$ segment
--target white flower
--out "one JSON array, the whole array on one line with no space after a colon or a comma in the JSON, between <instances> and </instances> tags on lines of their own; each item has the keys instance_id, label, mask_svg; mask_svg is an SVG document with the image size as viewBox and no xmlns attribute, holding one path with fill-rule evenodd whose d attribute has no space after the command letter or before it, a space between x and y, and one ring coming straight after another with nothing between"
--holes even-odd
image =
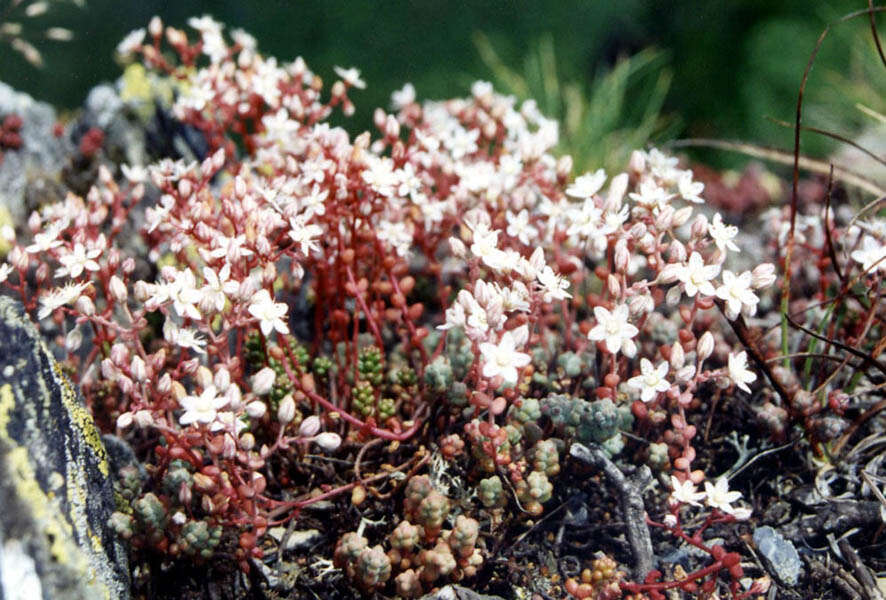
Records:
<instances>
[{"instance_id":1,"label":"white flower","mask_svg":"<svg viewBox=\"0 0 886 600\"><path fill-rule=\"evenodd\" d=\"M693 173L687 170L682 172L677 180L679 194L686 200L695 203L703 203L704 201L700 196L704 188L704 183L693 181Z\"/></svg>"},{"instance_id":2,"label":"white flower","mask_svg":"<svg viewBox=\"0 0 886 600\"><path fill-rule=\"evenodd\" d=\"M145 28L141 28L132 31L126 35L116 48L117 53L124 57L131 54L140 47L145 37L146 33Z\"/></svg>"},{"instance_id":3,"label":"white flower","mask_svg":"<svg viewBox=\"0 0 886 600\"><path fill-rule=\"evenodd\" d=\"M599 169L593 173L586 173L576 179L566 190L567 195L577 198L585 199L590 197L597 193L603 186L606 180L606 175L604 169Z\"/></svg>"},{"instance_id":4,"label":"white flower","mask_svg":"<svg viewBox=\"0 0 886 600\"><path fill-rule=\"evenodd\" d=\"M496 270L503 270L508 267L507 254L497 247L497 238L499 231L495 230L489 230L484 227L478 227L473 233L473 242L470 248L471 252L480 259L489 267Z\"/></svg>"},{"instance_id":5,"label":"white flower","mask_svg":"<svg viewBox=\"0 0 886 600\"><path fill-rule=\"evenodd\" d=\"M39 321L51 315L57 309L78 299L85 288L92 284L89 282L84 282L79 284L69 283L62 287L50 291L40 297L40 307L37 317Z\"/></svg>"},{"instance_id":6,"label":"white flower","mask_svg":"<svg viewBox=\"0 0 886 600\"><path fill-rule=\"evenodd\" d=\"M880 241L869 236L865 236L862 241L862 248L852 252L850 256L853 260L861 264L864 272L868 272L875 267L881 271L886 272L886 244L881 243Z\"/></svg>"},{"instance_id":7,"label":"white flower","mask_svg":"<svg viewBox=\"0 0 886 600\"><path fill-rule=\"evenodd\" d=\"M506 231L509 236L518 238L522 244L528 245L535 240L538 235L538 229L529 223L529 213L527 209L523 209L516 215L510 211L507 211L506 216L508 223Z\"/></svg>"},{"instance_id":8,"label":"white flower","mask_svg":"<svg viewBox=\"0 0 886 600\"><path fill-rule=\"evenodd\" d=\"M7 263L3 263L5 264L0 265L0 283L5 282L10 274L13 270L13 267Z\"/></svg>"},{"instance_id":9,"label":"white flower","mask_svg":"<svg viewBox=\"0 0 886 600\"><path fill-rule=\"evenodd\" d=\"M391 105L394 110L400 110L416 101L416 91L414 87L411 83L406 83L401 90L393 92L391 96Z\"/></svg>"},{"instance_id":10,"label":"white flower","mask_svg":"<svg viewBox=\"0 0 886 600\"><path fill-rule=\"evenodd\" d=\"M305 216L300 216L290 219L290 228L289 235L292 240L300 246L301 253L307 256L311 251L319 251L320 248L315 239L322 234L322 227L313 223L307 225Z\"/></svg>"},{"instance_id":11,"label":"white flower","mask_svg":"<svg viewBox=\"0 0 886 600\"><path fill-rule=\"evenodd\" d=\"M670 496L670 502L673 504L689 504L695 506L700 506L699 502L705 498L705 493L696 491L696 487L691 480L687 479L681 482L673 474L671 477L672 492Z\"/></svg>"},{"instance_id":12,"label":"white flower","mask_svg":"<svg viewBox=\"0 0 886 600\"><path fill-rule=\"evenodd\" d=\"M553 300L559 300L571 298L571 295L566 290L570 286L569 281L564 278L557 275L550 266L546 265L542 270L537 273L537 278L542 287L544 294L544 301L549 302Z\"/></svg>"},{"instance_id":13,"label":"white flower","mask_svg":"<svg viewBox=\"0 0 886 600\"><path fill-rule=\"evenodd\" d=\"M710 280L717 276L721 267L718 265L705 265L703 258L698 252L693 252L690 256L687 264L679 266L676 270L676 278L683 283L685 292L688 297L693 297L699 292L708 296L713 296L716 292Z\"/></svg>"},{"instance_id":14,"label":"white flower","mask_svg":"<svg viewBox=\"0 0 886 600\"><path fill-rule=\"evenodd\" d=\"M178 315L182 317L189 317L196 320L200 319L201 315L195 304L199 302L201 298L201 294L196 288L196 281L193 272L188 268L177 273L174 281L169 283L165 286L170 299L173 301L173 306Z\"/></svg>"},{"instance_id":15,"label":"white flower","mask_svg":"<svg viewBox=\"0 0 886 600\"><path fill-rule=\"evenodd\" d=\"M752 275L749 270L736 277L730 270L724 270L723 275L723 284L716 289L716 296L726 301L726 315L728 319L735 320L741 312L749 316L755 313L759 299L752 290Z\"/></svg>"},{"instance_id":16,"label":"white flower","mask_svg":"<svg viewBox=\"0 0 886 600\"><path fill-rule=\"evenodd\" d=\"M180 347L189 349L200 354L205 354L204 346L206 345L205 339L199 337L193 329L181 328L174 324L170 318L167 318L164 323L163 330L166 341Z\"/></svg>"},{"instance_id":17,"label":"white flower","mask_svg":"<svg viewBox=\"0 0 886 600\"><path fill-rule=\"evenodd\" d=\"M527 366L530 361L530 355L516 351L517 337L525 337L529 332L507 331L503 334L499 343L495 344L487 342L479 344L484 362L482 373L484 377L490 378L501 376L506 384L515 385L518 380L518 369ZM518 329L527 329L524 325Z\"/></svg>"},{"instance_id":18,"label":"white flower","mask_svg":"<svg viewBox=\"0 0 886 600\"><path fill-rule=\"evenodd\" d=\"M628 322L629 310L627 305L623 304L618 306L611 312L605 308L598 306L593 309L598 324L588 332L588 338L592 341L604 341L606 349L613 354L623 351L626 356L633 357L636 353L636 345L632 339L640 332L636 327Z\"/></svg>"},{"instance_id":19,"label":"white flower","mask_svg":"<svg viewBox=\"0 0 886 600\"><path fill-rule=\"evenodd\" d=\"M641 374L630 379L627 382L628 387L640 390L640 396L642 401L646 403L650 402L656 398L658 393L667 391L671 386L665 378L669 369L668 363L663 361L656 368L647 358L641 358Z\"/></svg>"},{"instance_id":20,"label":"white flower","mask_svg":"<svg viewBox=\"0 0 886 600\"><path fill-rule=\"evenodd\" d=\"M59 257L59 262L64 266L56 271L56 277L68 276L72 278L76 278L82 274L84 270L93 271L97 271L101 268L94 259L98 257L102 251L99 247L87 250L84 245L78 242L74 244L73 250Z\"/></svg>"},{"instance_id":21,"label":"white flower","mask_svg":"<svg viewBox=\"0 0 886 600\"><path fill-rule=\"evenodd\" d=\"M62 241L58 239L60 232L59 226L53 225L42 232L35 234L33 243L25 248L26 253L35 254L48 251L48 250L62 245Z\"/></svg>"},{"instance_id":22,"label":"white flower","mask_svg":"<svg viewBox=\"0 0 886 600\"><path fill-rule=\"evenodd\" d=\"M728 357L728 364L727 368L729 377L738 388L750 394L750 389L746 384L756 380L756 374L751 371L747 368L747 354L744 350L738 353L730 353Z\"/></svg>"},{"instance_id":23,"label":"white flower","mask_svg":"<svg viewBox=\"0 0 886 600\"><path fill-rule=\"evenodd\" d=\"M201 306L206 305L213 308L219 313L223 311L228 296L235 294L239 288L239 284L235 281L229 279L230 275L230 265L226 263L218 273L209 267L203 267L203 273L206 283L200 291L202 295Z\"/></svg>"},{"instance_id":24,"label":"white flower","mask_svg":"<svg viewBox=\"0 0 886 600\"><path fill-rule=\"evenodd\" d=\"M705 481L706 504L711 508L718 509L722 512L728 514L732 514L737 510L730 505L741 497L741 493L736 491L729 491L728 486L728 480L724 477L720 477L713 486L709 481Z\"/></svg>"},{"instance_id":25,"label":"white flower","mask_svg":"<svg viewBox=\"0 0 886 600\"><path fill-rule=\"evenodd\" d=\"M261 289L255 295L248 309L250 314L260 321L260 328L264 336L268 336L274 330L282 334L288 334L289 330L287 325L283 318L288 312L288 308L286 304L280 303L275 303L266 289Z\"/></svg>"},{"instance_id":26,"label":"white flower","mask_svg":"<svg viewBox=\"0 0 886 600\"><path fill-rule=\"evenodd\" d=\"M216 418L218 410L226 406L228 401L226 397L218 395L215 386L210 385L198 396L187 396L182 398L179 402L185 412L180 416L179 421L181 425L189 425L196 422L197 423L208 424L213 422Z\"/></svg>"},{"instance_id":27,"label":"white flower","mask_svg":"<svg viewBox=\"0 0 886 600\"><path fill-rule=\"evenodd\" d=\"M716 213L713 217L712 221L708 226L708 232L713 239L716 245L720 251L725 253L726 249L728 249L736 252L740 252L740 250L733 240L738 235L738 228L733 225L725 225L720 214Z\"/></svg>"},{"instance_id":28,"label":"white flower","mask_svg":"<svg viewBox=\"0 0 886 600\"><path fill-rule=\"evenodd\" d=\"M629 197L636 202L656 214L667 206L672 196L668 191L660 186L654 180L648 179L642 179L638 187L638 191L630 193Z\"/></svg>"},{"instance_id":29,"label":"white flower","mask_svg":"<svg viewBox=\"0 0 886 600\"><path fill-rule=\"evenodd\" d=\"M408 256L413 240L413 234L410 225L406 222L391 222L383 219L378 225L376 229L376 235L379 240L386 242L392 247L399 256L404 257Z\"/></svg>"},{"instance_id":30,"label":"white flower","mask_svg":"<svg viewBox=\"0 0 886 600\"><path fill-rule=\"evenodd\" d=\"M363 89L366 87L366 83L360 78L360 71L353 67L346 69L336 66L334 68L335 73L346 83L351 86L359 89Z\"/></svg>"}]
</instances>

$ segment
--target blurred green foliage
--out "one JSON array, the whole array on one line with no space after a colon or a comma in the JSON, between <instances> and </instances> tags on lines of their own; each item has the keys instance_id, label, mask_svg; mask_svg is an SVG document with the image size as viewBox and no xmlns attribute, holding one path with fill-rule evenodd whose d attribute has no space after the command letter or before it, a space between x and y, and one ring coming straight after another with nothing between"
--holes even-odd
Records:
<instances>
[{"instance_id":1,"label":"blurred green foliage","mask_svg":"<svg viewBox=\"0 0 886 600\"><path fill-rule=\"evenodd\" d=\"M544 91L540 106L564 118L567 136L585 126L586 138L567 141L592 163L608 161L608 156L594 156L593 136L614 135L626 144L640 138L677 132L649 110L679 117L682 135L746 140L789 148L792 134L766 117L791 121L804 66L823 27L846 13L867 6L865 0L731 0L643 2L639 0L562 0L558 2L418 0L345 1L223 0L87 0L85 8L63 3L37 19L43 25L69 27L77 37L72 42L40 42L46 65L41 71L30 66L16 53L0 48L0 80L63 107L77 108L92 85L118 77L121 71L113 60L113 48L128 31L145 25L154 14L179 27L191 16L208 13L232 27L240 27L256 35L262 51L286 61L300 54L317 73L331 79L333 65L358 66L370 87L353 97L359 111L349 127L358 130L370 127L372 107L388 105L390 92L411 80L422 99L465 95L473 79L495 79L505 67L525 78L527 89ZM874 53L866 18L837 27L822 49L808 86L809 125L841 128L866 122L854 103L883 104L883 72ZM493 70L472 40L480 31L497 58ZM809 136L806 149L820 154L828 144ZM617 61L651 47L630 62ZM12 1L0 0L0 12Z\"/></svg>"}]
</instances>

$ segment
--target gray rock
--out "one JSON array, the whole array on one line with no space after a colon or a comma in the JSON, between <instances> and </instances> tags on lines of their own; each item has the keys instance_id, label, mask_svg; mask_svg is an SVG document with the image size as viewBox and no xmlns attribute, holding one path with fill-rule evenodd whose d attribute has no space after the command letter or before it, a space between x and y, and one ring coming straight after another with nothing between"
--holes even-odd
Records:
<instances>
[{"instance_id":1,"label":"gray rock","mask_svg":"<svg viewBox=\"0 0 886 600\"><path fill-rule=\"evenodd\" d=\"M114 86L110 84L100 84L90 90L85 103L82 121L85 126L99 128L105 133L104 147L109 158L116 163L125 163L133 165L142 165L147 164L145 132L144 125L140 122L135 114L120 97Z\"/></svg>"},{"instance_id":2,"label":"gray rock","mask_svg":"<svg viewBox=\"0 0 886 600\"><path fill-rule=\"evenodd\" d=\"M108 522L115 507L108 457L98 432L78 392L67 379L19 304L6 297L0 298L0 470L0 598L39 598L57 600L80 600L93 599L124 600L130 597L126 551Z\"/></svg>"},{"instance_id":3,"label":"gray rock","mask_svg":"<svg viewBox=\"0 0 886 600\"><path fill-rule=\"evenodd\" d=\"M424 596L419 600L505 600L499 596L480 594L462 586L458 585L447 585L440 589Z\"/></svg>"},{"instance_id":4,"label":"gray rock","mask_svg":"<svg viewBox=\"0 0 886 600\"><path fill-rule=\"evenodd\" d=\"M756 528L753 535L754 542L770 573L782 584L788 586L796 586L803 569L802 563L794 545L783 537L781 533L768 526Z\"/></svg>"},{"instance_id":5,"label":"gray rock","mask_svg":"<svg viewBox=\"0 0 886 600\"><path fill-rule=\"evenodd\" d=\"M56 138L53 134L53 129L57 119L56 111L47 103L35 101L31 96L17 91L0 81L0 116L5 116L12 113L17 114L23 121L20 133L23 143L21 148L4 152L4 158L0 167L0 205L5 205L17 222L21 222L29 211L25 204L26 193L31 186L47 181L52 182L57 181L69 146L64 137Z\"/></svg>"}]
</instances>

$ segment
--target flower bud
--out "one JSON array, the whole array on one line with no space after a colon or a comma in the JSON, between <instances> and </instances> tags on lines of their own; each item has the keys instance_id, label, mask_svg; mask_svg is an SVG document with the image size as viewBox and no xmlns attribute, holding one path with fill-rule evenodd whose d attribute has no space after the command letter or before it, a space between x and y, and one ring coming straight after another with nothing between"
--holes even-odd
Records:
<instances>
[{"instance_id":1,"label":"flower bud","mask_svg":"<svg viewBox=\"0 0 886 600\"><path fill-rule=\"evenodd\" d=\"M171 391L174 398L179 401L188 395L183 385L179 381L173 380L172 383Z\"/></svg>"},{"instance_id":2,"label":"flower bud","mask_svg":"<svg viewBox=\"0 0 886 600\"><path fill-rule=\"evenodd\" d=\"M398 122L394 116L389 115L386 120L384 129L386 136L391 138L395 138L399 137L400 131L400 126Z\"/></svg>"},{"instance_id":3,"label":"flower bud","mask_svg":"<svg viewBox=\"0 0 886 600\"><path fill-rule=\"evenodd\" d=\"M239 441L239 445L241 449L245 451L249 451L253 449L255 445L255 440L254 436L251 432L247 432L240 436Z\"/></svg>"},{"instance_id":4,"label":"flower bud","mask_svg":"<svg viewBox=\"0 0 886 600\"><path fill-rule=\"evenodd\" d=\"M296 408L294 400L291 394L287 394L280 402L277 412L277 418L280 423L285 426L293 420L295 416Z\"/></svg>"},{"instance_id":5,"label":"flower bud","mask_svg":"<svg viewBox=\"0 0 886 600\"><path fill-rule=\"evenodd\" d=\"M225 433L223 437L222 452L223 458L230 460L236 456L237 449L237 445L233 437L229 433Z\"/></svg>"},{"instance_id":6,"label":"flower bud","mask_svg":"<svg viewBox=\"0 0 886 600\"><path fill-rule=\"evenodd\" d=\"M681 263L687 260L687 252L685 246L678 240L673 240L669 246L668 251L670 256L673 261Z\"/></svg>"},{"instance_id":7,"label":"flower bud","mask_svg":"<svg viewBox=\"0 0 886 600\"><path fill-rule=\"evenodd\" d=\"M211 371L205 366L202 365L197 368L195 376L196 381L201 388L205 389L213 384L213 376Z\"/></svg>"},{"instance_id":8,"label":"flower bud","mask_svg":"<svg viewBox=\"0 0 886 600\"><path fill-rule=\"evenodd\" d=\"M671 228L675 211L672 206L667 206L659 212L654 221L656 228L660 231L665 231Z\"/></svg>"},{"instance_id":9,"label":"flower bud","mask_svg":"<svg viewBox=\"0 0 886 600\"><path fill-rule=\"evenodd\" d=\"M110 358L104 358L101 363L101 372L103 378L109 381L114 381L118 374L117 368L114 363Z\"/></svg>"},{"instance_id":10,"label":"flower bud","mask_svg":"<svg viewBox=\"0 0 886 600\"><path fill-rule=\"evenodd\" d=\"M95 307L94 303L91 298L87 296L82 295L75 301L75 310L79 313L84 316L93 316L95 313Z\"/></svg>"},{"instance_id":11,"label":"flower bud","mask_svg":"<svg viewBox=\"0 0 886 600\"><path fill-rule=\"evenodd\" d=\"M148 30L151 36L156 38L162 35L163 27L162 21L158 16L154 15L151 19L148 26Z\"/></svg>"},{"instance_id":12,"label":"flower bud","mask_svg":"<svg viewBox=\"0 0 886 600\"><path fill-rule=\"evenodd\" d=\"M776 281L775 266L770 263L763 263L754 268L752 272L752 287L756 289L767 287Z\"/></svg>"},{"instance_id":13,"label":"flower bud","mask_svg":"<svg viewBox=\"0 0 886 600\"><path fill-rule=\"evenodd\" d=\"M276 380L276 374L274 370L269 367L265 367L253 376L252 385L252 391L257 395L265 395L269 393L273 387Z\"/></svg>"},{"instance_id":14,"label":"flower bud","mask_svg":"<svg viewBox=\"0 0 886 600\"><path fill-rule=\"evenodd\" d=\"M257 400L247 403L245 408L247 415L254 419L258 419L264 416L267 410L267 406L264 402Z\"/></svg>"},{"instance_id":15,"label":"flower bud","mask_svg":"<svg viewBox=\"0 0 886 600\"><path fill-rule=\"evenodd\" d=\"M125 429L129 427L133 423L134 417L131 412L125 412L118 416L116 423L116 427L119 429Z\"/></svg>"},{"instance_id":16,"label":"flower bud","mask_svg":"<svg viewBox=\"0 0 886 600\"><path fill-rule=\"evenodd\" d=\"M18 270L27 270L29 262L28 254L19 246L15 246L10 251L7 257L9 263Z\"/></svg>"},{"instance_id":17,"label":"flower bud","mask_svg":"<svg viewBox=\"0 0 886 600\"><path fill-rule=\"evenodd\" d=\"M703 214L699 214L693 224L691 228L691 233L692 237L699 238L703 237L707 234L708 228L708 222L707 218Z\"/></svg>"},{"instance_id":18,"label":"flower bud","mask_svg":"<svg viewBox=\"0 0 886 600\"><path fill-rule=\"evenodd\" d=\"M314 438L314 442L323 450L327 452L335 451L341 444L341 438L338 434L330 432L325 432L318 435Z\"/></svg>"},{"instance_id":19,"label":"flower bud","mask_svg":"<svg viewBox=\"0 0 886 600\"><path fill-rule=\"evenodd\" d=\"M109 284L109 288L112 298L118 302L122 303L126 301L128 294L126 286L120 278L116 275L111 277Z\"/></svg>"},{"instance_id":20,"label":"flower bud","mask_svg":"<svg viewBox=\"0 0 886 600\"><path fill-rule=\"evenodd\" d=\"M134 379L139 382L143 382L147 380L148 374L146 365L143 359L136 355L132 360L130 367L130 371Z\"/></svg>"},{"instance_id":21,"label":"flower bud","mask_svg":"<svg viewBox=\"0 0 886 600\"><path fill-rule=\"evenodd\" d=\"M616 297L620 297L621 293L621 287L617 277L610 273L607 278L607 284L608 290L611 296Z\"/></svg>"},{"instance_id":22,"label":"flower bud","mask_svg":"<svg viewBox=\"0 0 886 600\"><path fill-rule=\"evenodd\" d=\"M76 352L80 347L83 340L83 336L79 328L75 327L65 336L65 349L70 353Z\"/></svg>"},{"instance_id":23,"label":"flower bud","mask_svg":"<svg viewBox=\"0 0 886 600\"><path fill-rule=\"evenodd\" d=\"M110 352L110 357L116 367L126 366L129 361L129 349L123 344L118 342L112 345Z\"/></svg>"},{"instance_id":24,"label":"flower bud","mask_svg":"<svg viewBox=\"0 0 886 600\"><path fill-rule=\"evenodd\" d=\"M629 302L629 311L632 316L638 317L646 313L651 313L654 309L654 301L650 294L641 294L633 297Z\"/></svg>"},{"instance_id":25,"label":"flower bud","mask_svg":"<svg viewBox=\"0 0 886 600\"><path fill-rule=\"evenodd\" d=\"M556 164L556 169L557 177L561 179L565 179L569 177L573 167L573 160L571 156L567 154L560 157Z\"/></svg>"},{"instance_id":26,"label":"flower bud","mask_svg":"<svg viewBox=\"0 0 886 600\"><path fill-rule=\"evenodd\" d=\"M670 364L675 370L679 370L683 367L685 360L685 356L684 351L680 342L677 341L672 345L670 359Z\"/></svg>"},{"instance_id":27,"label":"flower bud","mask_svg":"<svg viewBox=\"0 0 886 600\"><path fill-rule=\"evenodd\" d=\"M154 421L153 416L148 410L138 410L134 416L134 420L137 426L141 428L145 428L153 425Z\"/></svg>"},{"instance_id":28,"label":"flower bud","mask_svg":"<svg viewBox=\"0 0 886 600\"><path fill-rule=\"evenodd\" d=\"M312 415L304 419L300 425L299 430L299 435L302 437L311 437L317 435L321 425L319 417Z\"/></svg>"},{"instance_id":29,"label":"flower bud","mask_svg":"<svg viewBox=\"0 0 886 600\"><path fill-rule=\"evenodd\" d=\"M453 256L460 259L464 259L466 255L467 251L465 246L463 242L459 239L455 237L450 237L448 241L452 252Z\"/></svg>"},{"instance_id":30,"label":"flower bud","mask_svg":"<svg viewBox=\"0 0 886 600\"><path fill-rule=\"evenodd\" d=\"M678 370L675 375L675 380L679 383L684 385L690 382L695 375L696 371L696 367L693 365L686 365Z\"/></svg>"},{"instance_id":31,"label":"flower bud","mask_svg":"<svg viewBox=\"0 0 886 600\"><path fill-rule=\"evenodd\" d=\"M630 262L630 254L627 246L627 242L623 239L619 239L615 246L614 253L614 264L616 271L623 273L627 272Z\"/></svg>"},{"instance_id":32,"label":"flower bud","mask_svg":"<svg viewBox=\"0 0 886 600\"><path fill-rule=\"evenodd\" d=\"M636 174L639 174L645 171L646 167L646 160L644 154L640 151L636 150L632 152L630 157L628 166L631 171Z\"/></svg>"},{"instance_id":33,"label":"flower bud","mask_svg":"<svg viewBox=\"0 0 886 600\"><path fill-rule=\"evenodd\" d=\"M157 391L164 395L170 393L172 390L172 381L171 377L169 373L164 373L160 378L157 385Z\"/></svg>"},{"instance_id":34,"label":"flower bud","mask_svg":"<svg viewBox=\"0 0 886 600\"><path fill-rule=\"evenodd\" d=\"M678 228L688 222L691 217L693 210L693 206L686 206L676 211L674 215L672 225Z\"/></svg>"},{"instance_id":35,"label":"flower bud","mask_svg":"<svg viewBox=\"0 0 886 600\"><path fill-rule=\"evenodd\" d=\"M707 359L713 353L714 347L714 339L712 334L707 330L698 341L696 348L699 363Z\"/></svg>"},{"instance_id":36,"label":"flower bud","mask_svg":"<svg viewBox=\"0 0 886 600\"><path fill-rule=\"evenodd\" d=\"M153 293L151 288L151 284L141 280L135 282L134 287L134 296L138 302L145 303L152 297Z\"/></svg>"},{"instance_id":37,"label":"flower bud","mask_svg":"<svg viewBox=\"0 0 886 600\"><path fill-rule=\"evenodd\" d=\"M679 303L682 295L682 291L680 286L673 286L667 291L665 299L667 304L671 306L677 306Z\"/></svg>"}]
</instances>

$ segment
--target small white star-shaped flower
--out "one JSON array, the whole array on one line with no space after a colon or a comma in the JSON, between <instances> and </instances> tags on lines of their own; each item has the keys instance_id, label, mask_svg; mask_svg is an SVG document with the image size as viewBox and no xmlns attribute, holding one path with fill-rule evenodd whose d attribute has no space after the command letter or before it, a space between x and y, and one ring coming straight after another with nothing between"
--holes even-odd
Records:
<instances>
[{"instance_id":1,"label":"small white star-shaped flower","mask_svg":"<svg viewBox=\"0 0 886 600\"><path fill-rule=\"evenodd\" d=\"M528 332L517 331L526 328L525 324L514 331L506 331L502 336L498 344L486 342L480 344L480 350L484 361L482 373L484 377L492 378L500 375L506 384L513 385L518 381L518 370L529 364L531 358L528 354L517 351L517 338L526 337Z\"/></svg>"},{"instance_id":2,"label":"small white star-shaped flower","mask_svg":"<svg viewBox=\"0 0 886 600\"><path fill-rule=\"evenodd\" d=\"M688 478L682 482L676 477L672 475L671 478L672 492L670 496L670 502L673 504L689 504L695 506L700 506L700 501L704 499L706 495L705 492L700 492L696 491L696 486Z\"/></svg>"},{"instance_id":3,"label":"small white star-shaped flower","mask_svg":"<svg viewBox=\"0 0 886 600\"><path fill-rule=\"evenodd\" d=\"M711 281L720 271L720 265L705 265L703 258L698 252L693 252L690 256L687 264L679 266L676 270L676 276L679 281L683 283L685 292L688 297L693 297L699 292L707 296L713 296L716 292Z\"/></svg>"},{"instance_id":4,"label":"small white star-shaped flower","mask_svg":"<svg viewBox=\"0 0 886 600\"><path fill-rule=\"evenodd\" d=\"M250 314L258 320L263 335L268 336L274 330L281 334L288 334L289 330L287 325L283 318L288 314L288 308L286 304L282 303L275 303L266 289L262 289L255 294L248 309Z\"/></svg>"},{"instance_id":5,"label":"small white star-shaped flower","mask_svg":"<svg viewBox=\"0 0 886 600\"><path fill-rule=\"evenodd\" d=\"M717 212L713 217L712 221L708 226L708 233L713 239L716 245L720 251L725 253L727 249L736 252L740 252L740 248L735 244L734 239L738 234L738 228L733 225L727 225L723 223L721 215Z\"/></svg>"},{"instance_id":6,"label":"small white star-shaped flower","mask_svg":"<svg viewBox=\"0 0 886 600\"><path fill-rule=\"evenodd\" d=\"M603 307L598 306L593 309L598 324L588 332L588 338L592 341L604 341L606 350L615 355L621 350L627 357L633 357L636 353L636 345L633 339L640 331L628 321L629 307L623 304L616 307L611 311Z\"/></svg>"},{"instance_id":7,"label":"small white star-shaped flower","mask_svg":"<svg viewBox=\"0 0 886 600\"><path fill-rule=\"evenodd\" d=\"M721 477L713 485L709 481L705 481L705 492L707 505L712 508L717 509L726 514L732 514L737 510L730 505L741 497L741 493L737 491L729 491L728 486L728 481L725 477Z\"/></svg>"},{"instance_id":8,"label":"small white star-shaped flower","mask_svg":"<svg viewBox=\"0 0 886 600\"><path fill-rule=\"evenodd\" d=\"M759 300L752 288L752 273L748 270L738 276L726 269L723 273L723 284L717 288L716 295L726 302L726 317L732 320L737 318L739 314L743 313L749 316L754 314Z\"/></svg>"},{"instance_id":9,"label":"small white star-shaped flower","mask_svg":"<svg viewBox=\"0 0 886 600\"><path fill-rule=\"evenodd\" d=\"M645 358L641 358L641 374L630 379L627 382L628 387L640 390L640 398L645 404L655 399L660 392L665 392L670 388L670 384L665 378L669 369L668 363L665 361L661 362L657 367L653 366L652 362Z\"/></svg>"},{"instance_id":10,"label":"small white star-shaped flower","mask_svg":"<svg viewBox=\"0 0 886 600\"><path fill-rule=\"evenodd\" d=\"M747 368L747 353L743 351L736 354L731 352L728 357L728 362L727 369L729 377L738 388L748 393L751 391L747 384L756 380L757 376Z\"/></svg>"}]
</instances>

